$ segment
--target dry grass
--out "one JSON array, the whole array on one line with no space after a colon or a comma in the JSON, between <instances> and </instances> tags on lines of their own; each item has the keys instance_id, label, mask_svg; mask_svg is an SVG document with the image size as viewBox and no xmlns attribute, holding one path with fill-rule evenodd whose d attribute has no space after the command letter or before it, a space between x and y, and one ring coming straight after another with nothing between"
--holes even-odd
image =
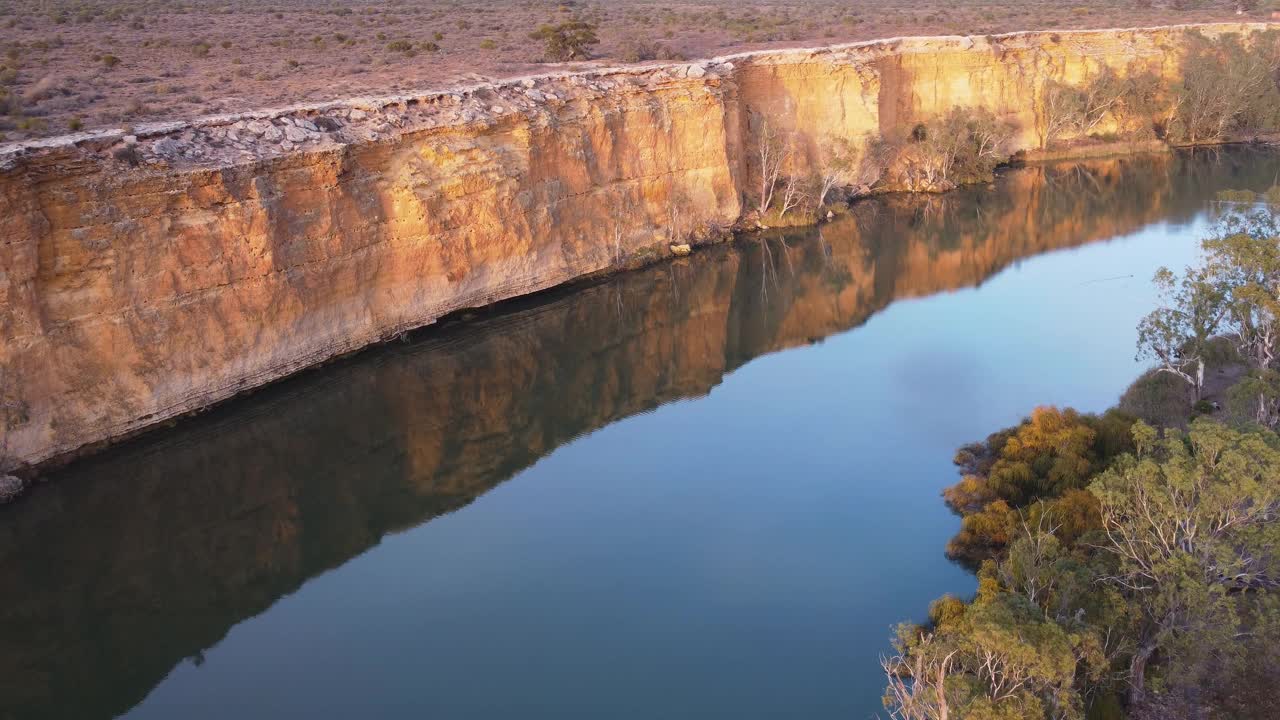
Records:
<instances>
[{"instance_id":1,"label":"dry grass","mask_svg":"<svg viewBox=\"0 0 1280 720\"><path fill-rule=\"evenodd\" d=\"M394 0L387 2L320 0L126 0L114 1L8 0L0 6L0 132L12 140L104 126L445 85L549 70L538 42L528 37L538 26L577 16L598 24L599 45L593 48L594 64L704 57L740 50L836 43L897 35L978 34L1033 29L1129 26L1240 19L1229 0L1205 0L1194 10L1174 10L1175 1L1149 3L1144 0L1005 0L1004 4L981 0L707 0L700 2L661 2L650 0ZM1252 18L1269 16L1269 3L1263 2Z\"/></svg>"}]
</instances>

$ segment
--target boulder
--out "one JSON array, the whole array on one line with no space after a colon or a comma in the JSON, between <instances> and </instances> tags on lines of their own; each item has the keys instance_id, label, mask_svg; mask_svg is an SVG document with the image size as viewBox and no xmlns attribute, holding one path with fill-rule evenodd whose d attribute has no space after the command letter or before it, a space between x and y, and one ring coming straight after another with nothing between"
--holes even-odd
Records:
<instances>
[{"instance_id":1,"label":"boulder","mask_svg":"<svg viewBox=\"0 0 1280 720\"><path fill-rule=\"evenodd\" d=\"M165 157L169 157L174 156L180 153L181 147L177 141L171 138L165 138L154 143L152 149L156 154Z\"/></svg>"},{"instance_id":2,"label":"boulder","mask_svg":"<svg viewBox=\"0 0 1280 720\"><path fill-rule=\"evenodd\" d=\"M19 478L11 475L0 475L0 504L4 504L16 498L25 488L25 482Z\"/></svg>"}]
</instances>

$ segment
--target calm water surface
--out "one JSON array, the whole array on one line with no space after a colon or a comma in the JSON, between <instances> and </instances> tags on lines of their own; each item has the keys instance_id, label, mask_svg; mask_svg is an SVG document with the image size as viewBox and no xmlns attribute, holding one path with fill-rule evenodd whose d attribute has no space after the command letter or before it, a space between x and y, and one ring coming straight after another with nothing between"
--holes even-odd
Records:
<instances>
[{"instance_id":1,"label":"calm water surface","mask_svg":"<svg viewBox=\"0 0 1280 720\"><path fill-rule=\"evenodd\" d=\"M616 278L492 309L312 373L68 468L0 517L0 718L867 718L880 710L879 658L895 621L922 617L934 596L972 591L974 579L942 556L946 540L959 526L938 495L955 478L952 451L1048 402L1094 411L1110 406L1135 374L1134 326L1153 301L1149 279L1157 266L1191 263L1216 190L1269 187L1280 172L1277 156L1252 150L1033 168L1009 172L992 188L864 203L820 231L750 239Z\"/></svg>"}]
</instances>

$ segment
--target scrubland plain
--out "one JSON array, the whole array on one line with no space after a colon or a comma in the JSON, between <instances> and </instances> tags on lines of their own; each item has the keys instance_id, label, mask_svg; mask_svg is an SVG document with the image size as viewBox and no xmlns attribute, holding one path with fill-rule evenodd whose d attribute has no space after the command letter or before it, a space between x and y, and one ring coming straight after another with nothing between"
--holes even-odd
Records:
<instances>
[{"instance_id":1,"label":"scrubland plain","mask_svg":"<svg viewBox=\"0 0 1280 720\"><path fill-rule=\"evenodd\" d=\"M83 130L372 94L383 94L557 70L626 63L700 58L744 50L829 44L903 35L984 34L1022 30L1123 27L1270 17L1273 7L1264 0L1074 0L1065 3L1052 0L856 0L663 2L658 0L395 0L391 2L283 0L84 0L80 1L12 0L0 6L0 143ZM598 42L585 45L586 59L555 63L540 27L585 22Z\"/></svg>"}]
</instances>

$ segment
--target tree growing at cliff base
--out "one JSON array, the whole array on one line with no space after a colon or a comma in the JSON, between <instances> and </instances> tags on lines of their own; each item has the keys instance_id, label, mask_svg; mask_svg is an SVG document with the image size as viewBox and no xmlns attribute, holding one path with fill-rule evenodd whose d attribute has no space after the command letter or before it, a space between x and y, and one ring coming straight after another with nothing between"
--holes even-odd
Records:
<instances>
[{"instance_id":1,"label":"tree growing at cliff base","mask_svg":"<svg viewBox=\"0 0 1280 720\"><path fill-rule=\"evenodd\" d=\"M1211 39L1195 33L1189 34L1181 84L1175 91L1175 108L1169 128L1170 140L1190 144L1220 141L1232 133L1247 133L1275 127L1280 120L1280 90L1276 86L1275 75L1280 65L1275 32L1264 32L1251 37L1248 43L1236 34L1227 34Z\"/></svg>"},{"instance_id":2,"label":"tree growing at cliff base","mask_svg":"<svg viewBox=\"0 0 1280 720\"><path fill-rule=\"evenodd\" d=\"M1108 66L1103 67L1077 86L1054 79L1047 80L1042 91L1041 110L1038 124L1042 149L1071 136L1092 136L1110 132L1133 138L1151 135L1161 112L1161 98L1167 95L1164 85L1154 73L1135 62L1130 64L1122 74Z\"/></svg>"},{"instance_id":3,"label":"tree growing at cliff base","mask_svg":"<svg viewBox=\"0 0 1280 720\"><path fill-rule=\"evenodd\" d=\"M995 169L1008 158L1008 144L1014 132L1009 125L984 108L957 107L942 116L917 126L902 146L893 164L899 165L907 187L933 191L947 189L960 184L990 180Z\"/></svg>"}]
</instances>

